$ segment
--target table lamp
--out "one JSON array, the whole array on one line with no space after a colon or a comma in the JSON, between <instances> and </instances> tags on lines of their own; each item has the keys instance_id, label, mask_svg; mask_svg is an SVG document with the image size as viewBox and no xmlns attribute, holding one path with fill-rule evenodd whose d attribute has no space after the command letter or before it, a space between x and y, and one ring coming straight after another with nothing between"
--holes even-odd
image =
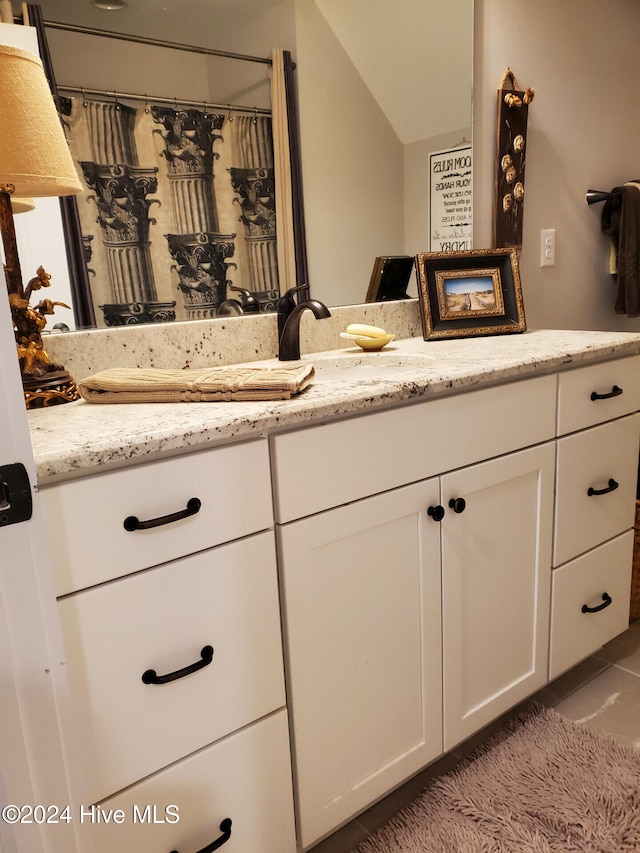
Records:
<instances>
[{"instance_id":1,"label":"table lamp","mask_svg":"<svg viewBox=\"0 0 640 853\"><path fill-rule=\"evenodd\" d=\"M82 191L41 61L37 56L20 48L0 44L0 226L5 256L5 273L27 408L37 408L78 399L78 392L73 380L61 365L51 362L43 347L41 333L46 323L46 316L53 313L56 303L46 298L32 308L29 303L32 292L48 286L50 277L41 266L25 288L22 280L13 218L12 197L23 201L30 198L71 195Z\"/></svg>"}]
</instances>

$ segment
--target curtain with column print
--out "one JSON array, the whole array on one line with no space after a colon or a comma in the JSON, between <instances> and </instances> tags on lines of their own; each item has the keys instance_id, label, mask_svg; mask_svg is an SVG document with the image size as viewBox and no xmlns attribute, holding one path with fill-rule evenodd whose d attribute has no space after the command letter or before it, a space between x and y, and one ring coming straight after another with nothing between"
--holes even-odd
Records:
<instances>
[{"instance_id":1,"label":"curtain with column print","mask_svg":"<svg viewBox=\"0 0 640 853\"><path fill-rule=\"evenodd\" d=\"M63 100L70 148L87 191L77 199L91 294L98 326L204 319L235 312L241 304L246 310L273 311L279 296L271 116L252 111L223 113L178 103L155 105L77 97Z\"/></svg>"}]
</instances>

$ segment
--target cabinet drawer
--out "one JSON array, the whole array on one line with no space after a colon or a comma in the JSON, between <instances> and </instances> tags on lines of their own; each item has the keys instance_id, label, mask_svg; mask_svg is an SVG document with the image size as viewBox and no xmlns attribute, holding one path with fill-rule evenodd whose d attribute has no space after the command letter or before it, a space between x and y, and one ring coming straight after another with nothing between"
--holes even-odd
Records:
<instances>
[{"instance_id":1,"label":"cabinet drawer","mask_svg":"<svg viewBox=\"0 0 640 853\"><path fill-rule=\"evenodd\" d=\"M61 595L121 576L267 528L272 524L268 444L263 440L163 460L43 488L41 492L42 505L54 563L56 594ZM185 509L191 498L198 498L202 505L196 514L148 529L129 531L124 528L125 518L135 517L143 521L165 517Z\"/></svg>"},{"instance_id":2,"label":"cabinet drawer","mask_svg":"<svg viewBox=\"0 0 640 853\"><path fill-rule=\"evenodd\" d=\"M121 824L94 825L90 827L97 853L161 853L172 850L188 853L204 850L223 835L219 825L227 818L231 820L230 836L221 849L230 853L295 853L296 849L287 720L286 712L282 710L177 763L101 804L102 811L121 809ZM152 823L154 813L158 823Z\"/></svg>"},{"instance_id":3,"label":"cabinet drawer","mask_svg":"<svg viewBox=\"0 0 640 853\"><path fill-rule=\"evenodd\" d=\"M592 653L628 627L633 544L633 531L629 531L620 536L552 572L552 606L549 679L553 679ZM603 609L592 612L583 612L583 607L596 608L604 604ZM605 594L612 600L608 605Z\"/></svg>"},{"instance_id":4,"label":"cabinet drawer","mask_svg":"<svg viewBox=\"0 0 640 853\"><path fill-rule=\"evenodd\" d=\"M82 743L95 745L95 756L89 756L89 785L84 801L95 802L224 735L284 705L283 670L274 538L270 531L65 598L58 602L72 692L82 727ZM202 662L201 650L210 644L214 650L212 662L189 674L163 684L144 683L141 676L152 668L160 677Z\"/></svg>"},{"instance_id":5,"label":"cabinet drawer","mask_svg":"<svg viewBox=\"0 0 640 853\"><path fill-rule=\"evenodd\" d=\"M275 492L276 519L282 523L476 462L548 440L555 435L556 377L546 376L363 416L275 436L272 440Z\"/></svg>"},{"instance_id":6,"label":"cabinet drawer","mask_svg":"<svg viewBox=\"0 0 640 853\"><path fill-rule=\"evenodd\" d=\"M640 410L640 357L635 356L594 365L565 372L559 375L558 398L558 434L561 435L598 424Z\"/></svg>"},{"instance_id":7,"label":"cabinet drawer","mask_svg":"<svg viewBox=\"0 0 640 853\"><path fill-rule=\"evenodd\" d=\"M640 415L632 415L591 429L562 438L558 441L557 464L556 540L554 550L554 565L558 566L565 562L631 527L634 521L638 457L638 433L640 426Z\"/></svg>"}]
</instances>

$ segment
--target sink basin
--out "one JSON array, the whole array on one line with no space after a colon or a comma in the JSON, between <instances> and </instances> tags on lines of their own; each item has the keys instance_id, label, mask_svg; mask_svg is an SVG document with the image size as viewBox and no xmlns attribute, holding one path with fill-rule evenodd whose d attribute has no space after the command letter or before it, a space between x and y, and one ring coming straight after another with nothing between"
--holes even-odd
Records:
<instances>
[{"instance_id":1,"label":"sink basin","mask_svg":"<svg viewBox=\"0 0 640 853\"><path fill-rule=\"evenodd\" d=\"M320 356L313 356L308 359L314 365L316 373L313 381L369 381L377 379L386 379L401 378L415 373L417 369L426 367L433 361L432 357L424 355L388 353L368 353L358 354L348 353L324 357Z\"/></svg>"}]
</instances>

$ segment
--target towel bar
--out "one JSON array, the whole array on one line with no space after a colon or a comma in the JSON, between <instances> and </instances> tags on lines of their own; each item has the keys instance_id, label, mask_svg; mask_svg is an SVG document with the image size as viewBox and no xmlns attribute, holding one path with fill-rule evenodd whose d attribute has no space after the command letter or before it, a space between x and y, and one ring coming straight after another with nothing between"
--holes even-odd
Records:
<instances>
[{"instance_id":1,"label":"towel bar","mask_svg":"<svg viewBox=\"0 0 640 853\"><path fill-rule=\"evenodd\" d=\"M590 205L596 203L607 201L607 200L619 195L619 193L613 193L599 190L589 189L586 194L586 202Z\"/></svg>"}]
</instances>

